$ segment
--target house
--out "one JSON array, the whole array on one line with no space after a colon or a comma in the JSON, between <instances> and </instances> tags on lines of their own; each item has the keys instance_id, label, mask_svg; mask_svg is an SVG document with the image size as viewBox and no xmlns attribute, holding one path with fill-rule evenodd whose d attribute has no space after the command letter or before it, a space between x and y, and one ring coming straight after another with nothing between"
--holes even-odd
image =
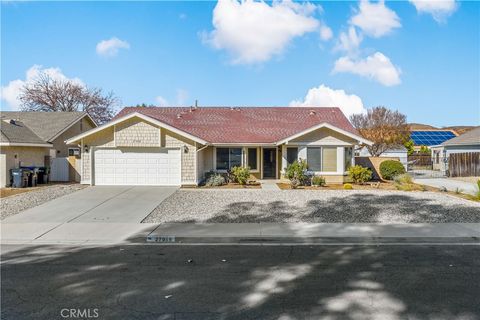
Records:
<instances>
[{"instance_id":1,"label":"house","mask_svg":"<svg viewBox=\"0 0 480 320\"><path fill-rule=\"evenodd\" d=\"M370 144L371 142L361 137L338 108L250 107L246 108L228 107L193 107L189 108L169 107L126 107L110 122L67 140L68 144L78 144L84 152L81 173L81 183L101 185L197 185L204 179L205 173L210 171L225 172L233 166L249 166L253 176L258 179L279 179L287 165L297 159L306 159L310 170L325 177L329 183L343 183L347 167L353 163L353 146L363 143Z\"/></svg>"},{"instance_id":2,"label":"house","mask_svg":"<svg viewBox=\"0 0 480 320\"><path fill-rule=\"evenodd\" d=\"M407 170L408 162L408 152L406 148L402 145L395 147L387 150L380 155L380 157L393 158L398 158L398 160L402 163L405 168L405 170ZM366 157L371 157L370 153L366 147L363 147L356 151L355 152L355 156Z\"/></svg>"},{"instance_id":3,"label":"house","mask_svg":"<svg viewBox=\"0 0 480 320\"><path fill-rule=\"evenodd\" d=\"M64 159L65 165L61 168L67 168L66 176L65 180L70 180L70 177L74 178L74 174L69 174L69 167L66 161L67 157L72 157L72 161L77 158L80 158L80 151L77 145L69 145L65 143L66 139L91 129L97 126L93 119L85 112L18 112L2 111L0 114L0 170L1 174L0 187L4 187L9 185L10 169L17 168L21 166L51 166L52 159ZM56 171L51 173L56 175Z\"/></svg>"},{"instance_id":4,"label":"house","mask_svg":"<svg viewBox=\"0 0 480 320\"><path fill-rule=\"evenodd\" d=\"M475 152L480 152L480 126L473 129L461 135L448 140L440 144L431 147L433 166L434 170L446 171L448 168L448 161L450 154L460 153Z\"/></svg>"}]
</instances>

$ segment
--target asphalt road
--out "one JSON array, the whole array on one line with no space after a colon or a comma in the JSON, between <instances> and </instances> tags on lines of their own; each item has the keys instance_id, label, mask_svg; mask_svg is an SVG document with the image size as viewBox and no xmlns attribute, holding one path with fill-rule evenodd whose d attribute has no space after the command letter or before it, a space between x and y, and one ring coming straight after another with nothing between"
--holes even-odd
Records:
<instances>
[{"instance_id":1,"label":"asphalt road","mask_svg":"<svg viewBox=\"0 0 480 320\"><path fill-rule=\"evenodd\" d=\"M132 246L90 247L49 246L36 247L2 246L1 282L1 319L243 319L394 319L480 319L480 246L187 246L136 245Z\"/></svg>"}]
</instances>

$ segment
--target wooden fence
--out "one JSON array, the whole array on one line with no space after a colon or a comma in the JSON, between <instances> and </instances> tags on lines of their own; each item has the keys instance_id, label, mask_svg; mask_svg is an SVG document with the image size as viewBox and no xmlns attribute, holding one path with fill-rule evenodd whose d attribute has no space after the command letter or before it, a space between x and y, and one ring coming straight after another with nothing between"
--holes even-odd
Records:
<instances>
[{"instance_id":1,"label":"wooden fence","mask_svg":"<svg viewBox=\"0 0 480 320\"><path fill-rule=\"evenodd\" d=\"M415 154L413 155L409 155L407 159L408 159L408 163L412 165L409 166L413 169L415 168L432 169L432 159L431 155L427 154L423 155L424 154Z\"/></svg>"},{"instance_id":2,"label":"wooden fence","mask_svg":"<svg viewBox=\"0 0 480 320\"><path fill-rule=\"evenodd\" d=\"M449 175L452 177L461 177L476 176L480 176L480 152L469 152L467 153L455 153L449 155Z\"/></svg>"}]
</instances>

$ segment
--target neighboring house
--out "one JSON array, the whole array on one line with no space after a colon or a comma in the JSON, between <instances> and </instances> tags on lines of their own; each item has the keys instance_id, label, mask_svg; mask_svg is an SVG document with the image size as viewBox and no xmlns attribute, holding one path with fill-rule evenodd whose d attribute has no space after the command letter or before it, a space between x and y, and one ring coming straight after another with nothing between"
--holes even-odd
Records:
<instances>
[{"instance_id":1,"label":"neighboring house","mask_svg":"<svg viewBox=\"0 0 480 320\"><path fill-rule=\"evenodd\" d=\"M480 152L480 126L479 126L461 135L448 140L439 145L432 146L431 148L433 164L433 169L436 170L446 171L448 168L448 163L449 155L455 153Z\"/></svg>"},{"instance_id":2,"label":"neighboring house","mask_svg":"<svg viewBox=\"0 0 480 320\"><path fill-rule=\"evenodd\" d=\"M404 165L404 166L407 171L408 161L408 153L407 149L403 146L397 146L399 147L392 148L387 150L380 155L380 157L394 158L398 158L400 162ZM366 147L362 147L362 148L356 151L355 154L356 156L365 157L371 157L370 153Z\"/></svg>"},{"instance_id":3,"label":"neighboring house","mask_svg":"<svg viewBox=\"0 0 480 320\"><path fill-rule=\"evenodd\" d=\"M213 107L185 108L150 107L129 107L123 109L112 121L68 140L69 144L78 144L84 152L82 164L81 183L101 185L198 185L204 178L206 172L212 171L223 172L234 166L249 166L252 174L258 179L278 179L289 163L301 158L307 160L310 170L325 177L328 183L343 183L347 167L353 164L353 147L362 143L371 144L371 142L361 137L338 108L259 107L243 108Z\"/></svg>"},{"instance_id":4,"label":"neighboring house","mask_svg":"<svg viewBox=\"0 0 480 320\"><path fill-rule=\"evenodd\" d=\"M1 120L0 125L0 173L1 171L0 188L9 185L10 169L17 168L21 166L50 166L50 161L54 158L65 158L69 157L80 158L80 150L76 144L68 145L65 142L66 139L96 127L96 125L92 118L85 112L17 112L1 111L0 116Z\"/></svg>"}]
</instances>

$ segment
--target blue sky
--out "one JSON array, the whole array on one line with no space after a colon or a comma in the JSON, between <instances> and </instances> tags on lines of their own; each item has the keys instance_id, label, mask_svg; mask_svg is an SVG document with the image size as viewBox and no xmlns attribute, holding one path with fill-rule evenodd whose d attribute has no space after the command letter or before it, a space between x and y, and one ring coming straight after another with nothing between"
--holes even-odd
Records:
<instances>
[{"instance_id":1,"label":"blue sky","mask_svg":"<svg viewBox=\"0 0 480 320\"><path fill-rule=\"evenodd\" d=\"M447 0L438 7L414 0L398 2L323 2L297 3L287 2L267 3L226 1L219 2L1 2L1 66L2 110L18 109L18 88L42 70L54 76L67 78L115 93L125 106L140 103L164 105L191 105L197 98L200 105L269 106L320 106L339 105L348 115L380 104L407 114L409 121L441 126L450 125L480 125L480 4L476 2L457 2Z\"/></svg>"}]
</instances>

